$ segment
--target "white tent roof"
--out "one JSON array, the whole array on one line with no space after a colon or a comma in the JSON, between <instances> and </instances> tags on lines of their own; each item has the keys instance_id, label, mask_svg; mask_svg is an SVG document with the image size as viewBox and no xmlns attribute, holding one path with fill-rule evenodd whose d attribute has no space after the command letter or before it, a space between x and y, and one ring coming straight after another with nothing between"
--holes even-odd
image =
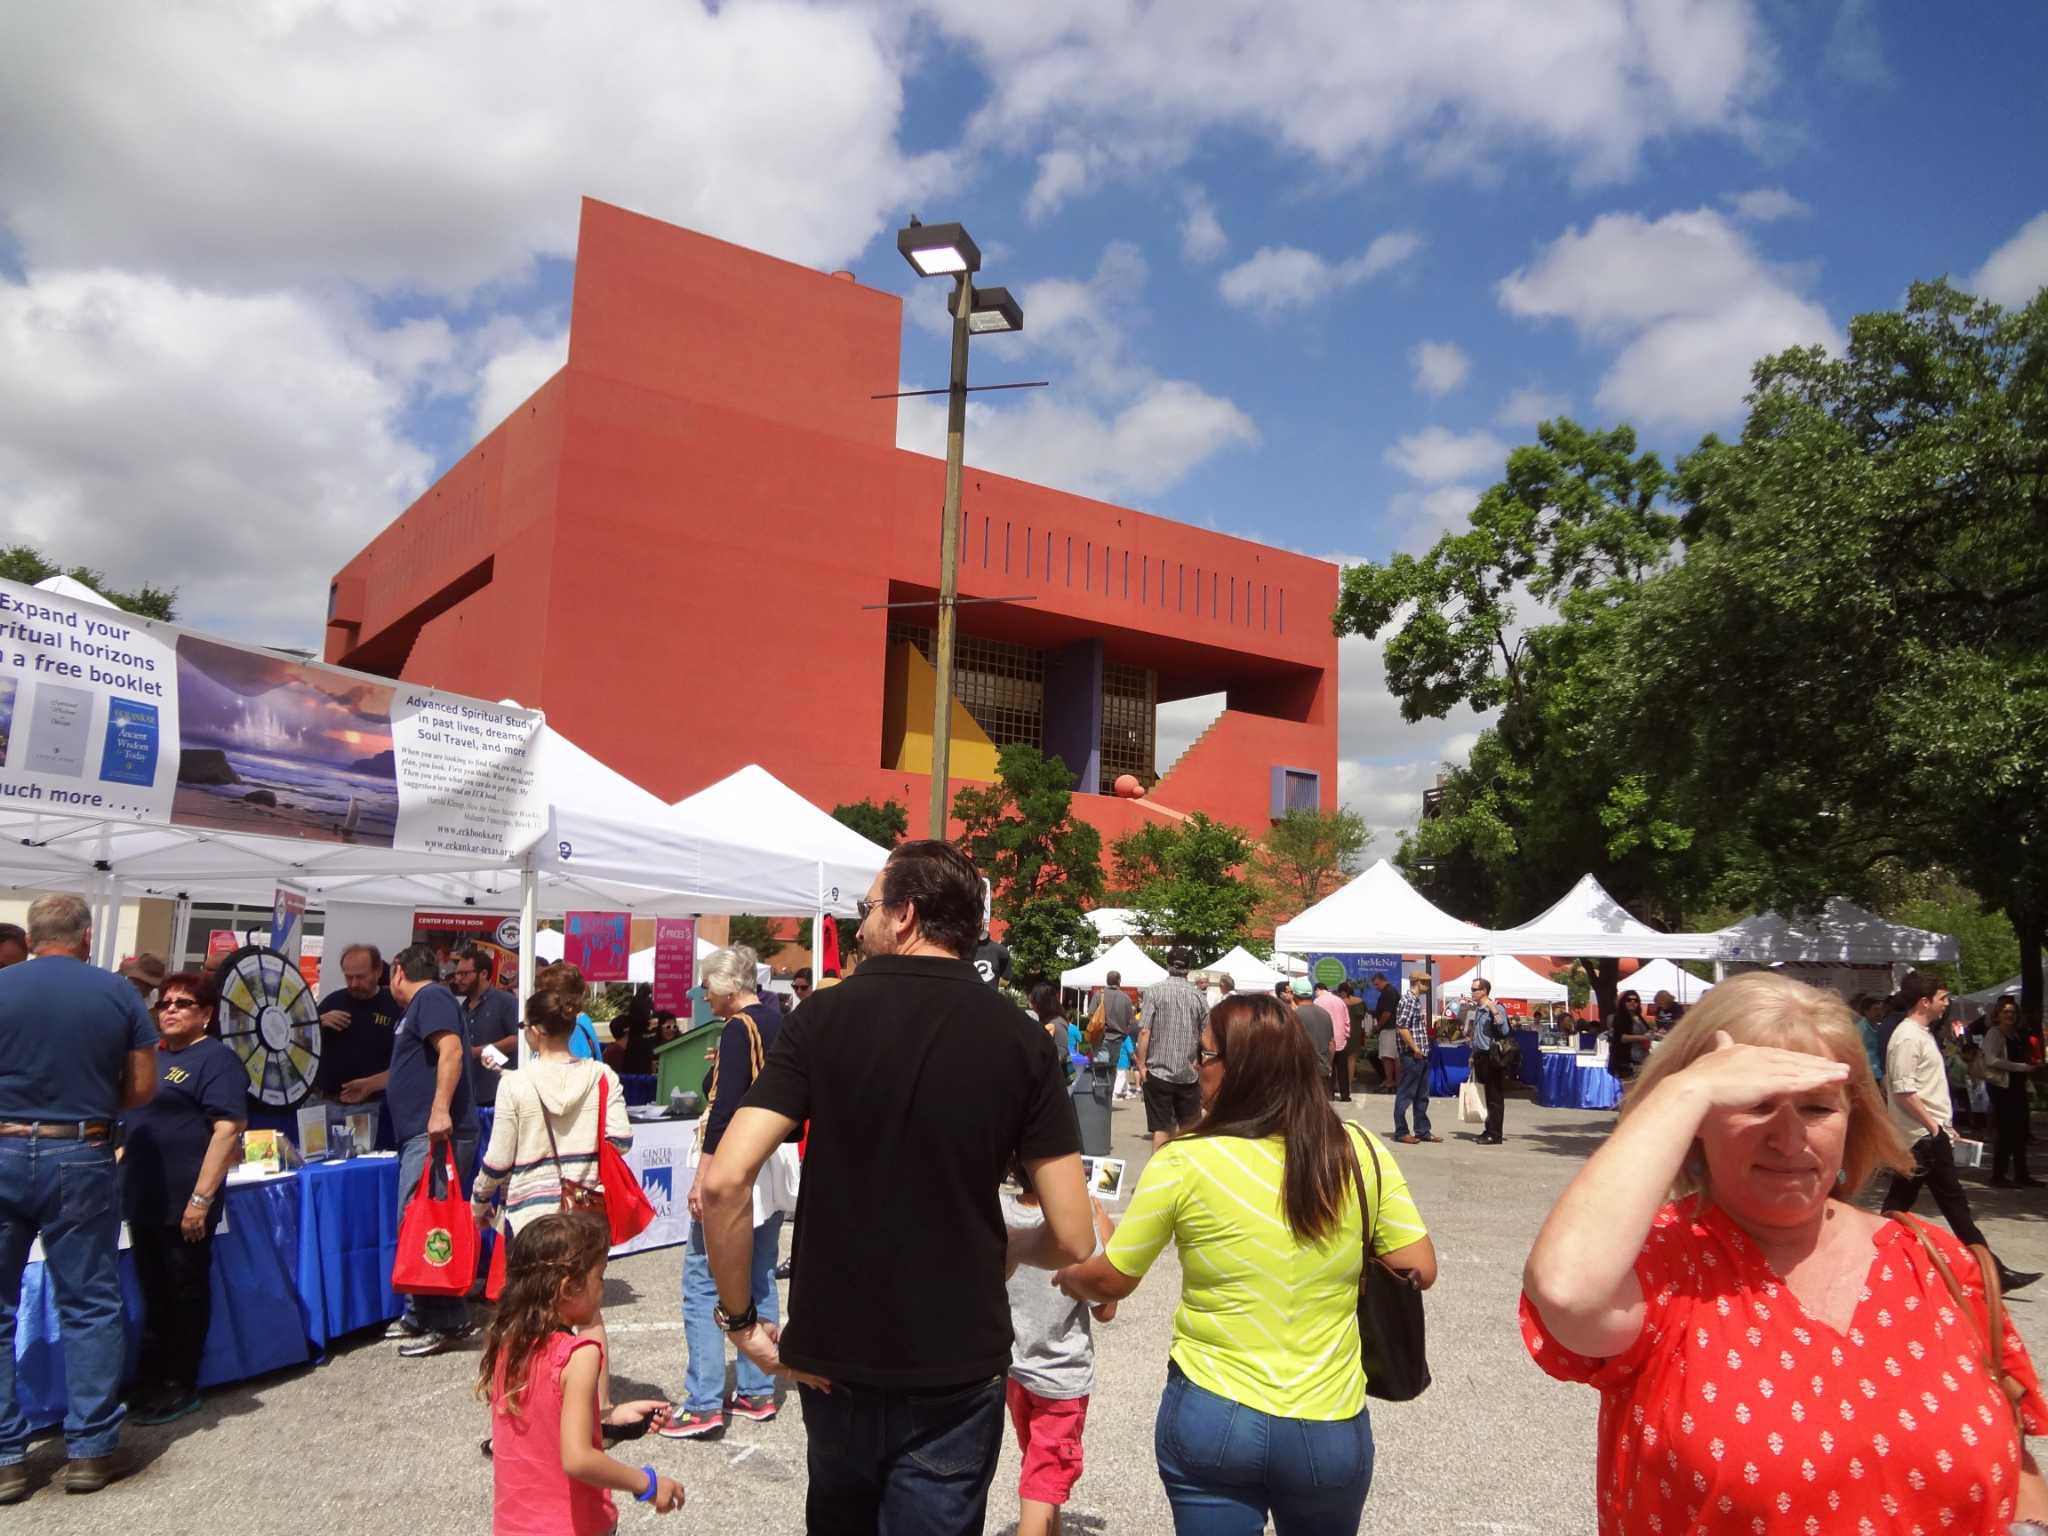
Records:
<instances>
[{"instance_id":1,"label":"white tent roof","mask_svg":"<svg viewBox=\"0 0 2048 1536\"><path fill-rule=\"evenodd\" d=\"M70 599L103 607L111 608L118 606L96 590L66 574L57 574L34 584L36 589Z\"/></svg>"},{"instance_id":2,"label":"white tent roof","mask_svg":"<svg viewBox=\"0 0 2048 1536\"><path fill-rule=\"evenodd\" d=\"M786 885L778 904L747 909L786 915L822 910L849 916L888 857L888 852L797 793L759 765L751 764L674 804L673 820L684 830L722 839L735 838L760 846L757 862L761 883Z\"/></svg>"},{"instance_id":3,"label":"white tent roof","mask_svg":"<svg viewBox=\"0 0 2048 1536\"><path fill-rule=\"evenodd\" d=\"M1670 991L1679 1004L1689 1005L1698 1001L1716 984L1698 977L1667 960L1661 959L1648 960L1634 972L1622 979L1621 990L1636 990L1647 1008L1658 991Z\"/></svg>"},{"instance_id":4,"label":"white tent roof","mask_svg":"<svg viewBox=\"0 0 2048 1536\"><path fill-rule=\"evenodd\" d=\"M2011 978L1996 986L1960 996L1955 1000L1965 1013L1974 1014L1986 1011L2007 995L2018 997L2022 989L2023 973L2015 973ZM2048 984L2048 962L2043 963L2043 982Z\"/></svg>"},{"instance_id":5,"label":"white tent roof","mask_svg":"<svg viewBox=\"0 0 2048 1536\"><path fill-rule=\"evenodd\" d=\"M1484 956L1475 968L1443 984L1441 989L1444 1000L1461 1000L1469 998L1471 983L1478 978L1491 982L1494 997L1519 999L1527 1002L1553 1004L1569 1001L1568 988L1537 973L1510 954Z\"/></svg>"},{"instance_id":6,"label":"white tent roof","mask_svg":"<svg viewBox=\"0 0 2048 1536\"><path fill-rule=\"evenodd\" d=\"M1167 971L1147 955L1130 938L1125 938L1087 964L1062 972L1061 985L1071 989L1085 989L1107 985L1107 973L1113 970L1120 972L1120 985L1127 987L1147 987L1166 978Z\"/></svg>"},{"instance_id":7,"label":"white tent roof","mask_svg":"<svg viewBox=\"0 0 2048 1536\"><path fill-rule=\"evenodd\" d=\"M1619 904L1590 873L1582 877L1565 896L1539 916L1516 927L1500 931L1501 947L1517 953L1595 957L1710 959L1718 952L1718 934L1667 934L1644 924Z\"/></svg>"},{"instance_id":8,"label":"white tent roof","mask_svg":"<svg viewBox=\"0 0 2048 1536\"><path fill-rule=\"evenodd\" d=\"M1712 958L1751 964L1800 963L1870 965L1917 962L1954 963L1960 954L1954 938L1890 921L1838 897L1830 899L1818 916L1790 918L1772 911L1742 920L1712 935L1718 944Z\"/></svg>"},{"instance_id":9,"label":"white tent roof","mask_svg":"<svg viewBox=\"0 0 2048 1536\"><path fill-rule=\"evenodd\" d=\"M1291 953L1399 952L1404 954L1483 955L1499 947L1491 933L1442 912L1413 889L1390 862L1383 859L1337 891L1278 928L1274 939L1279 947Z\"/></svg>"},{"instance_id":10,"label":"white tent roof","mask_svg":"<svg viewBox=\"0 0 2048 1536\"><path fill-rule=\"evenodd\" d=\"M1270 990L1288 978L1285 974L1253 955L1240 944L1219 959L1200 967L1202 971L1229 975L1236 991Z\"/></svg>"}]
</instances>

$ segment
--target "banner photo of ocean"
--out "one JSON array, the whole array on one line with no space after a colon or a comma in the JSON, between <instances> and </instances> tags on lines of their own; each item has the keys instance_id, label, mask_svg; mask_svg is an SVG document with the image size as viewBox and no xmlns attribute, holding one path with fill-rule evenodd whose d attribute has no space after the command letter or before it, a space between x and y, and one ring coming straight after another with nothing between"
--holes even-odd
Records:
<instances>
[{"instance_id":1,"label":"banner photo of ocean","mask_svg":"<svg viewBox=\"0 0 2048 1536\"><path fill-rule=\"evenodd\" d=\"M398 814L399 798L389 750L353 765L279 756L241 748L186 748L181 762L172 819L182 824L391 847Z\"/></svg>"}]
</instances>

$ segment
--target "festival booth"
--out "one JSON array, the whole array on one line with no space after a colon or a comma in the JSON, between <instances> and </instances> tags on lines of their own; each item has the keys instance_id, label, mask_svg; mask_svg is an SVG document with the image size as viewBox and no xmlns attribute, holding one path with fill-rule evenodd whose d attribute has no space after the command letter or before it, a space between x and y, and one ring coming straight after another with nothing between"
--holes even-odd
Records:
<instances>
[{"instance_id":1,"label":"festival booth","mask_svg":"<svg viewBox=\"0 0 2048 1536\"><path fill-rule=\"evenodd\" d=\"M1490 983L1492 996L1504 1004L1560 1004L1569 1001L1569 989L1537 973L1512 955L1492 955L1483 957L1475 967L1441 983L1440 996L1445 1004L1458 1004L1470 1001L1472 983L1482 978ZM1519 1020L1510 1027L1521 1052L1521 1078L1531 1085L1541 1084L1544 1058L1538 1030ZM1454 1078L1446 1066L1443 1077L1449 1092L1455 1092L1457 1083L1463 1080L1462 1074ZM1438 1091L1433 1080L1432 1093Z\"/></svg>"},{"instance_id":2,"label":"festival booth","mask_svg":"<svg viewBox=\"0 0 2048 1536\"><path fill-rule=\"evenodd\" d=\"M1062 972L1061 984L1064 989L1086 992L1107 985L1108 972L1117 971L1121 988L1143 989L1166 979L1168 972L1148 955L1130 938L1123 938L1093 960Z\"/></svg>"},{"instance_id":3,"label":"festival booth","mask_svg":"<svg viewBox=\"0 0 2048 1536\"><path fill-rule=\"evenodd\" d=\"M0 884L80 892L94 905L95 961L111 965L119 904L130 896L163 896L184 905L193 897L271 907L278 913L444 907L519 914L514 945L541 913L815 910L847 911L887 855L872 845L856 890L825 892L825 863L807 841L795 855L760 822L680 819L656 798L549 729L535 712L302 661L111 610L96 598L0 582L0 614L8 623L20 675L0 676ZM206 1386L321 1357L330 1338L397 1315L389 1280L396 1240L396 1158L370 1155L230 1181L212 1281L215 1302L199 1380ZM308 1094L320 1052L320 1026L299 970L254 948L224 981L222 1036L249 1068L252 1098L287 1111ZM55 1307L39 1262L26 1270L15 1344L18 1391L34 1423L62 1415L63 1384ZM687 1127L636 1127L635 1161L659 1211L670 1202L671 1159L658 1146ZM530 989L534 946L520 945L521 992Z\"/></svg>"},{"instance_id":4,"label":"festival booth","mask_svg":"<svg viewBox=\"0 0 2048 1536\"><path fill-rule=\"evenodd\" d=\"M1382 859L1343 887L1275 930L1276 949L1306 957L1312 976L1331 984L1346 977L1360 982L1377 969L1398 983L1404 954L1485 956L1497 948L1492 934L1441 911L1412 888L1391 863ZM1470 1072L1470 1047L1466 1044L1433 1043L1428 1057L1432 1096L1453 1095Z\"/></svg>"},{"instance_id":5,"label":"festival booth","mask_svg":"<svg viewBox=\"0 0 2048 1536\"><path fill-rule=\"evenodd\" d=\"M1742 920L1714 934L1717 978L1750 970L1777 969L1800 980L1850 996L1861 990L1885 995L1893 989L1893 969L1897 964L1954 963L1960 955L1954 938L1884 919L1838 896L1829 900L1817 915L1790 918L1774 911Z\"/></svg>"},{"instance_id":6,"label":"festival booth","mask_svg":"<svg viewBox=\"0 0 2048 1536\"><path fill-rule=\"evenodd\" d=\"M1959 996L1955 1000L1961 1016L1967 1020L1972 1020L1987 1013L2008 995L2018 1000L2022 989L2023 973L2017 973L1999 985ZM2044 964L2042 977L2044 990L2048 990L2048 964Z\"/></svg>"},{"instance_id":7,"label":"festival booth","mask_svg":"<svg viewBox=\"0 0 2048 1536\"><path fill-rule=\"evenodd\" d=\"M1230 976L1234 992L1271 992L1290 978L1267 963L1259 960L1240 944L1218 959L1200 967L1203 972Z\"/></svg>"},{"instance_id":8,"label":"festival booth","mask_svg":"<svg viewBox=\"0 0 2048 1536\"><path fill-rule=\"evenodd\" d=\"M1623 978L1623 989L1638 991L1647 1009L1658 992L1669 991L1680 1006L1689 1006L1701 1000L1714 986L1713 982L1704 980L1665 959L1651 959Z\"/></svg>"}]
</instances>

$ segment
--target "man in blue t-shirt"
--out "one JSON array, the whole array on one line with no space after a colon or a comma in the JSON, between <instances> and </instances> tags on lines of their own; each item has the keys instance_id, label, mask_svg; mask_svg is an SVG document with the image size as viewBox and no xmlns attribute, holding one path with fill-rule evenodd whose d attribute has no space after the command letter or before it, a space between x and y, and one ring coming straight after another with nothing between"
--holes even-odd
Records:
<instances>
[{"instance_id":1,"label":"man in blue t-shirt","mask_svg":"<svg viewBox=\"0 0 2048 1536\"><path fill-rule=\"evenodd\" d=\"M112 1130L119 1111L149 1102L156 1091L156 1031L135 989L125 978L89 965L92 914L83 898L61 893L40 898L29 910L28 937L33 960L0 970L0 1342L12 1350L24 1263L30 1245L40 1233L61 1325L67 1389L65 1489L76 1494L95 1491L126 1470L115 1457L123 1411L119 1394L127 1344L118 1259L119 1214ZM18 1502L28 1492L25 1465L30 1427L18 1408L15 1373L0 1373L0 1503Z\"/></svg>"},{"instance_id":2,"label":"man in blue t-shirt","mask_svg":"<svg viewBox=\"0 0 2048 1536\"><path fill-rule=\"evenodd\" d=\"M479 1131L471 1082L466 1010L439 978L439 961L431 946L415 943L394 956L390 984L394 997L405 1010L395 1033L390 1066L385 1073L351 1082L341 1091L344 1102L356 1102L382 1090L400 1146L399 1220L431 1165L438 1188L446 1176L441 1146L452 1142L459 1181L465 1189L474 1167ZM409 1359L440 1354L473 1331L465 1298L408 1297L406 1310L385 1335L403 1341L399 1353Z\"/></svg>"}]
</instances>

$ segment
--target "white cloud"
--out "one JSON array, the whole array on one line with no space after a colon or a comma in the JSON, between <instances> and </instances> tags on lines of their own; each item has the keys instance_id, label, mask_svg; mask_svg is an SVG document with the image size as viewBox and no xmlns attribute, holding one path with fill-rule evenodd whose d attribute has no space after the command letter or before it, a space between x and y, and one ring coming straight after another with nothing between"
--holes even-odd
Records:
<instances>
[{"instance_id":1,"label":"white cloud","mask_svg":"<svg viewBox=\"0 0 2048 1536\"><path fill-rule=\"evenodd\" d=\"M1465 531L1470 513L1480 499L1481 489L1469 484L1446 484L1418 492L1400 492L1388 498L1389 521L1396 531L1398 545L1412 553L1421 553L1445 533Z\"/></svg>"},{"instance_id":2,"label":"white cloud","mask_svg":"<svg viewBox=\"0 0 2048 1536\"><path fill-rule=\"evenodd\" d=\"M1460 434L1433 424L1418 432L1401 436L1383 453L1384 461L1425 485L1435 485L1475 476L1498 477L1511 446L1485 429Z\"/></svg>"},{"instance_id":3,"label":"white cloud","mask_svg":"<svg viewBox=\"0 0 2048 1536\"><path fill-rule=\"evenodd\" d=\"M1589 343L1620 348L1595 394L1596 405L1650 428L1689 429L1726 424L1739 416L1756 360L1793 345L1819 344L1839 350L1843 340L1823 307L1800 294L1792 275L1765 262L1735 225L1716 210L1702 208L1650 220L1631 212L1602 215L1583 231L1570 228L1531 263L1503 280L1497 292L1504 310L1521 317L1567 319Z\"/></svg>"},{"instance_id":4,"label":"white cloud","mask_svg":"<svg viewBox=\"0 0 2048 1536\"><path fill-rule=\"evenodd\" d=\"M568 338L566 327L541 334L515 323L493 349L478 373L472 412L472 438L479 439L491 431L567 362Z\"/></svg>"},{"instance_id":5,"label":"white cloud","mask_svg":"<svg viewBox=\"0 0 2048 1536\"><path fill-rule=\"evenodd\" d=\"M1568 414L1572 406L1569 397L1530 387L1520 387L1510 392L1494 416L1495 425L1507 428L1533 428L1543 421Z\"/></svg>"},{"instance_id":6,"label":"white cloud","mask_svg":"<svg viewBox=\"0 0 2048 1536\"><path fill-rule=\"evenodd\" d=\"M1055 213L1068 199L1088 189L1106 156L1089 149L1068 146L1049 150L1037 158L1037 173L1026 199L1025 210L1028 218L1035 222Z\"/></svg>"},{"instance_id":7,"label":"white cloud","mask_svg":"<svg viewBox=\"0 0 2048 1536\"><path fill-rule=\"evenodd\" d=\"M1888 87L1895 82L1886 57L1879 22L1868 0L1840 0L1840 6L1823 53L1823 65L1827 70L1854 85L1870 88Z\"/></svg>"},{"instance_id":8,"label":"white cloud","mask_svg":"<svg viewBox=\"0 0 2048 1536\"><path fill-rule=\"evenodd\" d=\"M1726 199L1735 217L1749 222L1764 223L1809 215L1812 211L1807 204L1780 187L1763 187L1730 196Z\"/></svg>"},{"instance_id":9,"label":"white cloud","mask_svg":"<svg viewBox=\"0 0 2048 1536\"><path fill-rule=\"evenodd\" d=\"M1183 255L1190 263L1205 264L1217 260L1227 248L1229 242L1212 202L1204 190L1192 187L1186 195L1186 212L1180 228Z\"/></svg>"},{"instance_id":10,"label":"white cloud","mask_svg":"<svg viewBox=\"0 0 2048 1536\"><path fill-rule=\"evenodd\" d=\"M1423 240L1416 232L1403 230L1380 235L1359 255L1333 264L1317 253L1294 247L1262 247L1248 260L1224 273L1219 280L1219 293L1230 305L1255 309L1268 317L1292 308L1303 307L1326 298L1330 293L1356 286L1404 262L1422 248Z\"/></svg>"},{"instance_id":11,"label":"white cloud","mask_svg":"<svg viewBox=\"0 0 2048 1536\"><path fill-rule=\"evenodd\" d=\"M0 286L0 524L60 562L95 565L124 588L147 582L180 589L180 614L195 626L254 640L317 647L328 578L362 541L423 489L431 463L396 427L409 393L445 356L441 337L431 326L366 337L349 316L285 292L227 296L123 272L46 273Z\"/></svg>"},{"instance_id":12,"label":"white cloud","mask_svg":"<svg viewBox=\"0 0 2048 1536\"><path fill-rule=\"evenodd\" d=\"M1155 764L1163 776L1192 743L1224 712L1228 702L1227 692L1219 692L1160 704L1155 711Z\"/></svg>"},{"instance_id":13,"label":"white cloud","mask_svg":"<svg viewBox=\"0 0 2048 1536\"><path fill-rule=\"evenodd\" d=\"M524 273L534 256L571 254L581 194L604 198L800 262L844 265L918 195L953 179L947 157L908 154L901 145L903 18L882 8L628 0L593 8L483 0L448 7L411 0L293 0L292 4L136 6L114 0L16 8L0 50L0 91L10 127L0 138L0 208L30 270L117 264L211 284L277 285L338 276L381 290L459 291Z\"/></svg>"},{"instance_id":14,"label":"white cloud","mask_svg":"<svg viewBox=\"0 0 2048 1536\"><path fill-rule=\"evenodd\" d=\"M1121 147L1127 169L1180 165L1204 138L1251 133L1326 170L1351 175L1398 151L1429 167L1483 172L1530 150L1555 155L1582 182L1631 175L1644 146L1675 135L1743 130L1749 102L1771 77L1771 54L1752 0L1694 0L1647 6L1635 0L1568 0L1564 8L1472 0L1396 0L1369 13L1319 0L1185 0L1173 5L1108 5L1062 0L994 8L978 0L919 0L947 36L976 57L994 84L994 97L975 119L972 142L1009 151L1046 142Z\"/></svg>"},{"instance_id":15,"label":"white cloud","mask_svg":"<svg viewBox=\"0 0 2048 1536\"><path fill-rule=\"evenodd\" d=\"M1454 343L1443 341L1423 341L1411 350L1410 357L1416 390L1433 398L1439 398L1459 388L1467 379L1471 370L1471 361L1468 355Z\"/></svg>"},{"instance_id":16,"label":"white cloud","mask_svg":"<svg viewBox=\"0 0 2048 1536\"><path fill-rule=\"evenodd\" d=\"M2048 282L2048 210L2034 216L1992 254L1981 269L1967 281L1971 292L2005 306L2016 307L2029 303Z\"/></svg>"}]
</instances>

